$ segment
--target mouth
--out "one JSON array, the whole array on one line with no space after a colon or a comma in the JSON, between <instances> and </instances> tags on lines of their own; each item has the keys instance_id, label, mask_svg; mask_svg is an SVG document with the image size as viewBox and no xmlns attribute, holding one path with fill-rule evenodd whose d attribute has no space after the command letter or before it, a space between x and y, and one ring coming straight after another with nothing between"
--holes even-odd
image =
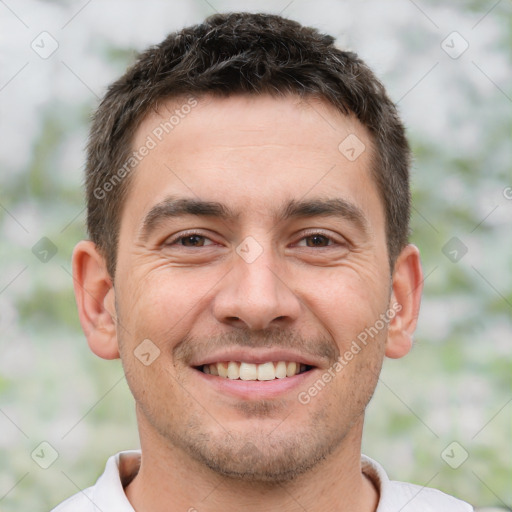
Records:
<instances>
[{"instance_id":1,"label":"mouth","mask_svg":"<svg viewBox=\"0 0 512 512\"><path fill-rule=\"evenodd\" d=\"M224 399L234 398L236 402L243 401L256 402L262 400L269 400L291 398L300 390L307 387L320 373L322 368L328 368L328 361L322 356L284 348L258 348L231 347L218 349L207 355L199 355L188 362L197 379L197 385L202 387L205 396L210 396L216 400L220 395Z\"/></svg>"},{"instance_id":2,"label":"mouth","mask_svg":"<svg viewBox=\"0 0 512 512\"><path fill-rule=\"evenodd\" d=\"M311 371L314 367L303 363L292 361L269 361L258 364L241 361L224 361L196 366L195 369L203 373L225 379L247 381L269 381L289 378Z\"/></svg>"}]
</instances>

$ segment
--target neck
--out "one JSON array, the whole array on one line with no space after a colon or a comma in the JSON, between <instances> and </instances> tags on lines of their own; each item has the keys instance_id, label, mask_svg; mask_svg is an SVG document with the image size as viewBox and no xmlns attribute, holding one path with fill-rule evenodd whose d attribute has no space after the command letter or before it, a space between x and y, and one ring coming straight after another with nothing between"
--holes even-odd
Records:
<instances>
[{"instance_id":1,"label":"neck","mask_svg":"<svg viewBox=\"0 0 512 512\"><path fill-rule=\"evenodd\" d=\"M140 428L142 453L141 465L138 473L125 490L128 499L137 512L168 512L171 504L173 510L212 512L220 510L269 511L290 512L300 511L375 512L378 502L378 492L370 481L362 474L360 456L363 416L344 438L342 446L311 470L291 481L283 483L253 482L230 479L213 472L203 464L191 459L177 448L170 447L156 435L151 435L147 428Z\"/></svg>"}]
</instances>

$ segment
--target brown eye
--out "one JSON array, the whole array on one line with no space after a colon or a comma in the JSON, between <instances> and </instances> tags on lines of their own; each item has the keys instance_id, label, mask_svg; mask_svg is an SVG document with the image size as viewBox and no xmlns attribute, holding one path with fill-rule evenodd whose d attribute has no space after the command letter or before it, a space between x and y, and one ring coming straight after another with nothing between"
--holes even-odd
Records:
<instances>
[{"instance_id":1,"label":"brown eye","mask_svg":"<svg viewBox=\"0 0 512 512\"><path fill-rule=\"evenodd\" d=\"M204 237L199 235L192 235L184 237L183 236L180 240L182 241L181 245L189 247L193 247L202 246L204 245Z\"/></svg>"},{"instance_id":2,"label":"brown eye","mask_svg":"<svg viewBox=\"0 0 512 512\"><path fill-rule=\"evenodd\" d=\"M167 246L174 246L192 248L196 248L208 246L213 244L214 242L207 237L199 233L191 233L175 237L164 244Z\"/></svg>"},{"instance_id":3,"label":"brown eye","mask_svg":"<svg viewBox=\"0 0 512 512\"><path fill-rule=\"evenodd\" d=\"M317 234L313 235L311 235L303 238L308 241L306 243L307 247L324 247L328 246L331 239L323 235Z\"/></svg>"},{"instance_id":4,"label":"brown eye","mask_svg":"<svg viewBox=\"0 0 512 512\"><path fill-rule=\"evenodd\" d=\"M318 248L331 247L337 244L335 239L330 236L324 234L319 232L313 232L302 237L297 245L303 247L314 248Z\"/></svg>"}]
</instances>

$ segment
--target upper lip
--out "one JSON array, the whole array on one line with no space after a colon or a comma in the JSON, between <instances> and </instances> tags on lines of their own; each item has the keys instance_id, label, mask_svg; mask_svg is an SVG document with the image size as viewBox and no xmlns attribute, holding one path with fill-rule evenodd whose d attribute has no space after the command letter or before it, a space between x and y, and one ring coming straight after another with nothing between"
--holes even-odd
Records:
<instances>
[{"instance_id":1,"label":"upper lip","mask_svg":"<svg viewBox=\"0 0 512 512\"><path fill-rule=\"evenodd\" d=\"M277 362L281 361L301 363L309 366L318 367L326 362L314 356L287 349L244 349L236 347L235 348L219 350L205 356L192 360L190 365L195 367L222 362L235 361L256 364L260 364L268 362Z\"/></svg>"}]
</instances>

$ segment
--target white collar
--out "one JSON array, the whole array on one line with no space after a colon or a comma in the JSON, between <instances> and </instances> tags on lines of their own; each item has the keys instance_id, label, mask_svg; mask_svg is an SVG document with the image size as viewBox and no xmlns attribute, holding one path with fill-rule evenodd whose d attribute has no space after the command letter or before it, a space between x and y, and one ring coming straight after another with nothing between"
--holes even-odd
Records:
<instances>
[{"instance_id":1,"label":"white collar","mask_svg":"<svg viewBox=\"0 0 512 512\"><path fill-rule=\"evenodd\" d=\"M375 484L380 496L377 512L440 512L469 512L474 509L466 503L445 494L437 490L403 482L391 481L381 465L365 455L361 455L362 472ZM51 512L83 512L91 510L92 503L97 507L92 509L104 512L135 512L127 498L124 489L137 473L140 465L141 450L131 450L117 453L108 459L104 473L100 476L95 485L84 490L68 499Z\"/></svg>"}]
</instances>

